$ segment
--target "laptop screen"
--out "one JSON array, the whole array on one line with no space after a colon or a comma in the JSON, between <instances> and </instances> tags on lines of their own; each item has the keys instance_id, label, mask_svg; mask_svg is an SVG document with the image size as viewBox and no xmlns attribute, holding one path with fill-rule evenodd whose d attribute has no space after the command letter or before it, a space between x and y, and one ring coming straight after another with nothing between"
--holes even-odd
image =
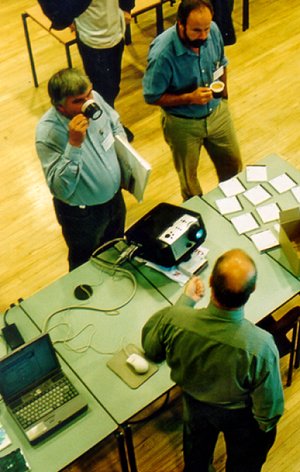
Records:
<instances>
[{"instance_id":1,"label":"laptop screen","mask_svg":"<svg viewBox=\"0 0 300 472\"><path fill-rule=\"evenodd\" d=\"M0 392L4 400L7 401L27 391L27 389L40 383L53 372L61 367L56 356L49 334L45 334L23 345L0 360Z\"/></svg>"}]
</instances>

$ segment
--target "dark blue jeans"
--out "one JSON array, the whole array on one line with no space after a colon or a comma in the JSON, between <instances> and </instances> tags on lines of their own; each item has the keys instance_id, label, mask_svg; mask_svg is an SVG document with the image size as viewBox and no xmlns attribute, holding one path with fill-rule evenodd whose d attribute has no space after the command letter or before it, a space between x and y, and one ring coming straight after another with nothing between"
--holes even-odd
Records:
<instances>
[{"instance_id":1,"label":"dark blue jeans","mask_svg":"<svg viewBox=\"0 0 300 472\"><path fill-rule=\"evenodd\" d=\"M78 49L82 59L85 71L89 78L93 86L93 89L99 93L110 106L114 107L114 102L120 90L121 72L121 65L124 48L124 40L123 40L115 46L111 48L101 49L92 48L81 42L78 37Z\"/></svg>"},{"instance_id":2,"label":"dark blue jeans","mask_svg":"<svg viewBox=\"0 0 300 472\"><path fill-rule=\"evenodd\" d=\"M184 420L183 443L185 467L184 472L209 472L209 466L212 462L215 446L220 432L223 432L227 451L226 472L257 472L261 471L262 466L266 460L267 455L275 440L276 434L276 427L266 433L259 429L258 423L254 419L250 408L246 408L233 410L212 406L198 401L185 393L183 397L184 407Z\"/></svg>"},{"instance_id":3,"label":"dark blue jeans","mask_svg":"<svg viewBox=\"0 0 300 472\"><path fill-rule=\"evenodd\" d=\"M71 206L55 198L53 199L55 211L58 221L62 227L62 232L69 250L68 261L69 259L69 269L72 270L89 260L90 257L94 251L103 244L115 238L123 237L124 233L126 210L124 200L120 190L111 201L103 204L81 208L78 206Z\"/></svg>"}]
</instances>

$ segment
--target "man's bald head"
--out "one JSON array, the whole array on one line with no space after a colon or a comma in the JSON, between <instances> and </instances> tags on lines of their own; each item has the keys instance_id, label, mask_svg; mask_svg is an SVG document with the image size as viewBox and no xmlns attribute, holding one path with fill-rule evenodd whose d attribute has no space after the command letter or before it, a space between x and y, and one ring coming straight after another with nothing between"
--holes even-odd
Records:
<instances>
[{"instance_id":1,"label":"man's bald head","mask_svg":"<svg viewBox=\"0 0 300 472\"><path fill-rule=\"evenodd\" d=\"M242 249L233 249L228 251L218 258L213 269L210 281L212 292L212 298L222 307L231 309L241 307L248 301L250 294L254 291L257 277L257 271L254 261Z\"/></svg>"}]
</instances>

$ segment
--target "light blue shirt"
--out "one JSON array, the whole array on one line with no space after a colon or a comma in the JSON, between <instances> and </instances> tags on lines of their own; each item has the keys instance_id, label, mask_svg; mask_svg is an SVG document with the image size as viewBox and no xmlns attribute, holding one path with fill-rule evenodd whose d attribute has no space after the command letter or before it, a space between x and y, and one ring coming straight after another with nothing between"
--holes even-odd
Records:
<instances>
[{"instance_id":1,"label":"light blue shirt","mask_svg":"<svg viewBox=\"0 0 300 472\"><path fill-rule=\"evenodd\" d=\"M262 430L267 431L273 428L283 413L284 407L284 400L279 365L279 354L271 335L245 319L243 308L232 310L221 309L210 303L207 308L193 309L194 302L183 294L174 306L163 309L152 316L144 326L142 334L142 344L146 354L149 358L159 362L166 359L171 369L171 378L186 392L199 401L229 409L251 407L255 418Z\"/></svg>"},{"instance_id":2,"label":"light blue shirt","mask_svg":"<svg viewBox=\"0 0 300 472\"><path fill-rule=\"evenodd\" d=\"M144 97L147 103L154 104L164 93L173 94L178 94L190 92L201 86L208 87L214 79L213 74L221 66L227 66L228 61L224 54L224 46L222 36L216 24L212 21L210 32L205 43L200 49L200 54L198 55L183 44L178 35L176 25L170 28L156 38L151 44L148 57L148 65L143 80L143 85ZM199 117L209 115L218 105L221 99L213 99L206 105L198 105L194 104L170 107L162 107L169 113L190 117Z\"/></svg>"},{"instance_id":3,"label":"light blue shirt","mask_svg":"<svg viewBox=\"0 0 300 472\"><path fill-rule=\"evenodd\" d=\"M70 119L64 116L53 107L47 111L38 124L36 132L36 149L42 165L46 180L52 194L58 199L72 206L86 205L90 206L104 203L112 199L120 187L120 168L112 137L118 134L126 137L124 130L119 120L119 115L102 98L97 92L93 91L93 97L103 111L102 115L96 120L89 120L89 125L85 139L80 147L75 147L69 144L69 131L68 126Z\"/></svg>"}]
</instances>

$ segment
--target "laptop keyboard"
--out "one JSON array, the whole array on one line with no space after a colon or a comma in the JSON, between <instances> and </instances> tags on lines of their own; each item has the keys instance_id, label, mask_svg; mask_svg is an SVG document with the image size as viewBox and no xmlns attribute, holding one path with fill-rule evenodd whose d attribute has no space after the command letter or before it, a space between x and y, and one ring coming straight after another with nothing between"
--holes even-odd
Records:
<instances>
[{"instance_id":1,"label":"laptop keyboard","mask_svg":"<svg viewBox=\"0 0 300 472\"><path fill-rule=\"evenodd\" d=\"M56 384L50 384L48 388L42 390L37 398L28 402L28 404L23 404L15 408L14 411L20 423L24 429L28 428L29 426L38 421L44 416L58 408L79 394L73 385L69 381L66 377L63 377L54 383Z\"/></svg>"}]
</instances>

